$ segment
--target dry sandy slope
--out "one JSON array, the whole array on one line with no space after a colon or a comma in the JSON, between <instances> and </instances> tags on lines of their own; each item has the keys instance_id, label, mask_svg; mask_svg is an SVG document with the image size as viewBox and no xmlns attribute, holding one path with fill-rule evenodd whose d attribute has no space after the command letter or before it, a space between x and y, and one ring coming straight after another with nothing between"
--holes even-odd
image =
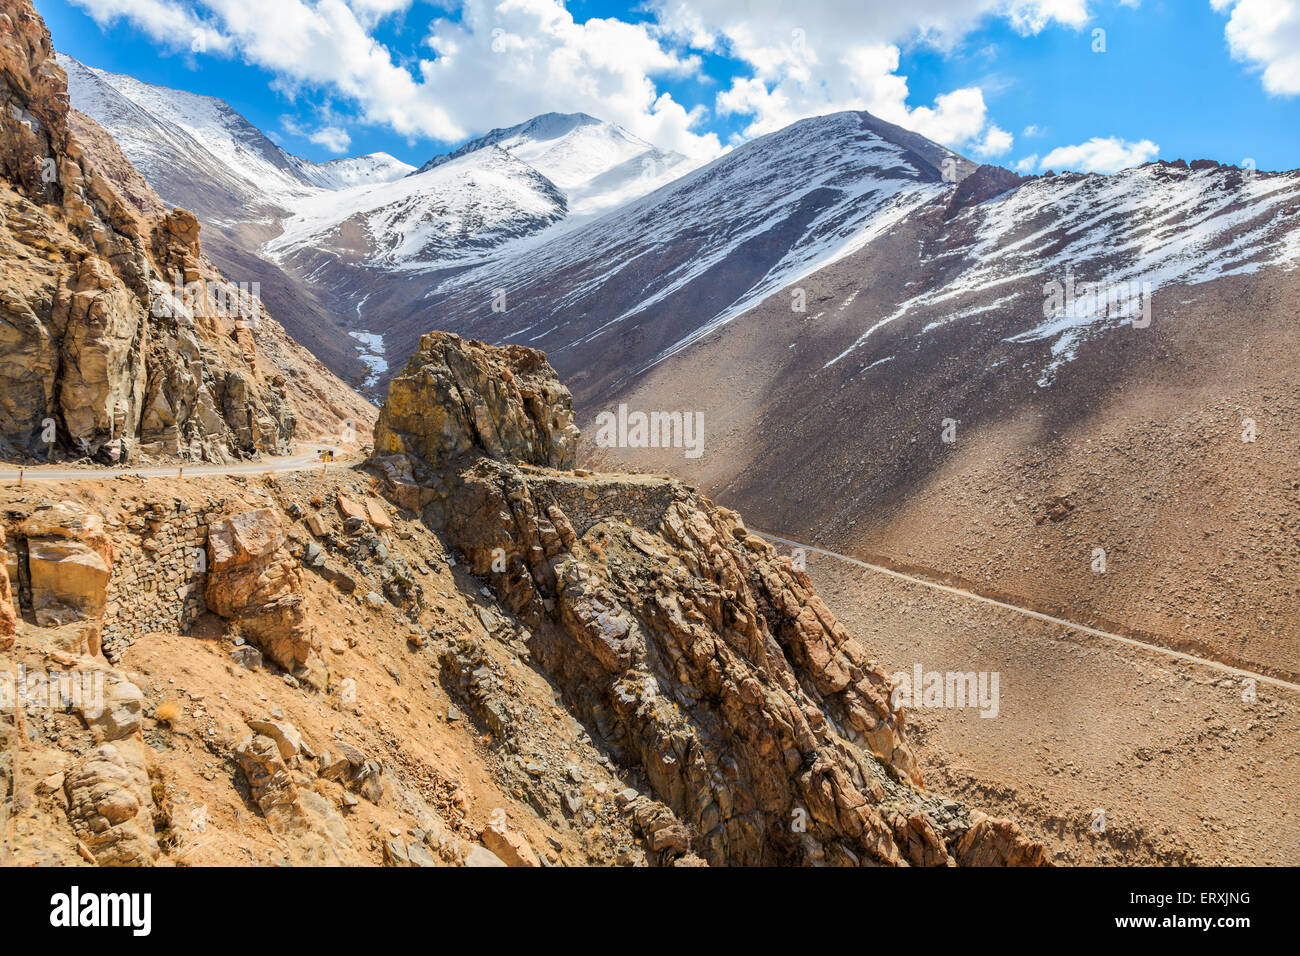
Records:
<instances>
[{"instance_id":1,"label":"dry sandy slope","mask_svg":"<svg viewBox=\"0 0 1300 956\"><path fill-rule=\"evenodd\" d=\"M692 462L680 451L593 448L592 408L582 418L588 460L600 466L673 472L744 515L752 526L841 552L910 565L1040 609L1292 680L1300 673L1300 425L1300 270L1274 270L1158 293L1151 329L1116 328L1086 343L1046 389L1036 385L1038 353L999 338L1030 319L1018 313L917 335L928 314L894 329L878 350L895 358L875 369L828 379L819 362L848 327L865 328L895 296L888 266L916 236L900 234L806 281L810 316L791 315L786 292L652 372L620 399L635 409L686 409L704 413L705 454ZM941 441L944 419L958 420L955 445ZM1092 573L1096 548L1106 550L1107 573ZM1244 420L1255 422L1256 442L1242 442Z\"/></svg>"},{"instance_id":2,"label":"dry sandy slope","mask_svg":"<svg viewBox=\"0 0 1300 956\"><path fill-rule=\"evenodd\" d=\"M1300 776L1300 703L1295 694L1259 683L1253 704L1243 700L1243 684L1216 671L1100 639L848 565L827 556L808 555L809 572L827 603L852 632L865 634L900 670L997 671L1001 678L999 715L985 719L972 709L910 709L906 716L930 786L1012 816L1052 848L1058 862L1080 864L1297 864L1300 860L1300 814L1294 800L1294 783ZM1106 810L1106 834L1092 833L1093 810Z\"/></svg>"},{"instance_id":3,"label":"dry sandy slope","mask_svg":"<svg viewBox=\"0 0 1300 956\"><path fill-rule=\"evenodd\" d=\"M145 694L144 738L154 790L155 820L171 822L161 865L277 865L293 859L293 845L270 831L231 752L249 732L247 721L282 714L320 754L342 738L385 765L383 800L340 807L358 863L383 864L385 840L429 828L431 814L456 836L473 844L482 828L500 818L549 862L560 865L645 863L614 792L640 782L617 777L574 718L556 705L555 690L527 660L527 649L506 630L489 637L484 620L505 620L498 607L420 522L394 512L395 529L381 536L391 556L410 564L424 601L415 617L385 601L377 609L362 598L376 584L334 553L330 563L347 569L359 583L355 594L346 594L306 567L302 571L311 621L321 640L331 677L329 693L291 686L274 664L246 671L229 658L239 630L209 612L187 634L153 633L138 639L118 665ZM296 503L307 515L318 511L311 500L324 499L319 512L329 530L348 541L330 496L340 491L360 499L372 482L365 473L336 469L267 478L119 479L50 486L0 486L0 505L12 523L46 501L74 500L119 521L150 503L181 501L196 509L220 499L226 514L273 506L300 543L314 540L303 520L294 521L284 510ZM75 714L54 712L29 715L26 724L35 739L18 744L15 757L14 811L3 834L10 864L81 865L62 790L51 793L41 781L70 767L95 742ZM438 649L443 642L476 640L505 698L509 741L493 734L457 697ZM13 652L0 655L0 669L49 667L50 630L23 623ZM118 555L139 544L139 537L119 528L112 533ZM343 790L321 778L313 784L332 804L341 805ZM356 682L355 705L342 702L335 685L349 676ZM154 715L165 701L180 705L180 716L169 724ZM189 826L194 810L205 809L208 824L201 834ZM579 810L562 806L561 792L579 793ZM414 630L426 639L418 648L407 640ZM517 722L527 721L529 734L520 737Z\"/></svg>"}]
</instances>

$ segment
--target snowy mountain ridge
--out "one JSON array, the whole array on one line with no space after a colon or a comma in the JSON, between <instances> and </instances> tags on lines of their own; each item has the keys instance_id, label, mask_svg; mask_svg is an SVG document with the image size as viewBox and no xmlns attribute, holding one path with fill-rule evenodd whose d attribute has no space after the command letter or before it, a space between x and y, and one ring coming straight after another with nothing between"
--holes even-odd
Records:
<instances>
[{"instance_id":1,"label":"snowy mountain ridge","mask_svg":"<svg viewBox=\"0 0 1300 956\"><path fill-rule=\"evenodd\" d=\"M466 154L455 161L392 181L321 192L297 201L295 213L282 222L283 232L262 248L273 259L283 262L294 253L329 249L338 259L388 271L418 270L434 265L463 265L480 261L505 242L529 235L563 219L568 209L564 194L541 173L499 148L493 147Z\"/></svg>"},{"instance_id":2,"label":"snowy mountain ridge","mask_svg":"<svg viewBox=\"0 0 1300 956\"><path fill-rule=\"evenodd\" d=\"M204 174L255 209L271 205L286 207L322 189L331 190L391 180L407 175L414 168L383 153L316 164L288 153L221 99L145 83L128 75L111 73L88 66L62 53L57 58L67 74L71 105L85 112L111 133L128 156L167 201L184 205L185 196L171 195L154 180L172 177L178 153ZM227 208L225 219L234 211Z\"/></svg>"},{"instance_id":3,"label":"snowy mountain ridge","mask_svg":"<svg viewBox=\"0 0 1300 956\"><path fill-rule=\"evenodd\" d=\"M265 238L260 254L291 268L294 253L318 251L345 263L384 273L433 271L480 262L513 241L573 228L676 179L693 165L684 155L660 150L620 126L583 114L547 113L512 127L496 129L417 169L383 152L316 164L289 154L221 99L149 84L128 76L95 69L62 54L59 61L68 74L70 102L104 126L167 202L193 209L206 221L226 227L247 223L270 226L280 234Z\"/></svg>"}]
</instances>

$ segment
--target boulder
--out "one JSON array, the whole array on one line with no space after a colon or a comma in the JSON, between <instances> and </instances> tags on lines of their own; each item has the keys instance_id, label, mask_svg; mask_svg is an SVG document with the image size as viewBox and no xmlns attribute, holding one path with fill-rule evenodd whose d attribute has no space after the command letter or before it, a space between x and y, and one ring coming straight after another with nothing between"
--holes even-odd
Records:
<instances>
[{"instance_id":1,"label":"boulder","mask_svg":"<svg viewBox=\"0 0 1300 956\"><path fill-rule=\"evenodd\" d=\"M322 677L312 672L321 669L319 641L307 618L300 572L297 563L285 546L287 538L277 513L268 507L222 519L210 525L208 539L209 569L204 595L208 608L221 616L240 622L241 633L254 641L266 655L289 672L308 676L318 686Z\"/></svg>"},{"instance_id":2,"label":"boulder","mask_svg":"<svg viewBox=\"0 0 1300 956\"><path fill-rule=\"evenodd\" d=\"M100 516L72 502L63 502L36 512L20 526L19 533L27 539L33 611L38 625L48 627L84 620L99 621L104 615L107 588L113 561L113 550Z\"/></svg>"},{"instance_id":3,"label":"boulder","mask_svg":"<svg viewBox=\"0 0 1300 956\"><path fill-rule=\"evenodd\" d=\"M373 527L381 531L392 530L393 523L379 501L373 498L367 498L365 504L368 519Z\"/></svg>"},{"instance_id":4,"label":"boulder","mask_svg":"<svg viewBox=\"0 0 1300 956\"><path fill-rule=\"evenodd\" d=\"M292 723L282 720L266 719L268 720L249 720L248 725L250 729L273 740L277 746L283 760L288 761L300 753L309 758L315 757L310 748L306 746L300 733Z\"/></svg>"},{"instance_id":5,"label":"boulder","mask_svg":"<svg viewBox=\"0 0 1300 956\"><path fill-rule=\"evenodd\" d=\"M355 519L368 522L370 520L368 511L364 504L340 493L337 497L337 507L341 516L344 520Z\"/></svg>"},{"instance_id":6,"label":"boulder","mask_svg":"<svg viewBox=\"0 0 1300 956\"><path fill-rule=\"evenodd\" d=\"M472 845L467 849L463 861L464 867L507 867L506 863L485 847L478 845Z\"/></svg>"},{"instance_id":7,"label":"boulder","mask_svg":"<svg viewBox=\"0 0 1300 956\"><path fill-rule=\"evenodd\" d=\"M991 818L977 810L970 813L971 826L957 843L954 854L958 863L964 866L1050 866L1045 846L1027 837L1017 824L1009 820Z\"/></svg>"},{"instance_id":8,"label":"boulder","mask_svg":"<svg viewBox=\"0 0 1300 956\"><path fill-rule=\"evenodd\" d=\"M144 696L139 687L127 680L119 672L108 670L103 681L103 699L84 701L76 708L89 728L105 741L115 741L138 734L141 730Z\"/></svg>"},{"instance_id":9,"label":"boulder","mask_svg":"<svg viewBox=\"0 0 1300 956\"><path fill-rule=\"evenodd\" d=\"M519 867L537 867L541 865L536 854L526 839L522 835L503 824L487 826L479 833L481 843L508 866Z\"/></svg>"}]
</instances>

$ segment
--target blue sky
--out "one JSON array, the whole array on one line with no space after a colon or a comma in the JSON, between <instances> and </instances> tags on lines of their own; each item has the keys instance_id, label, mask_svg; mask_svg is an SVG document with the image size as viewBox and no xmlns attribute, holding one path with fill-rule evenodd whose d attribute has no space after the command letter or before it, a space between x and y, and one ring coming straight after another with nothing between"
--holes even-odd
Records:
<instances>
[{"instance_id":1,"label":"blue sky","mask_svg":"<svg viewBox=\"0 0 1300 956\"><path fill-rule=\"evenodd\" d=\"M800 117L847 108L865 108L979 159L1034 172L1047 168L1111 170L1153 158L1209 158L1267 169L1300 168L1300 0L804 0L654 0L636 5L587 0L257 0L35 0L60 49L94 66L222 98L293 152L315 161L382 150L416 165L473 135L547 111L585 111L622 124L658 145L703 157Z\"/></svg>"}]
</instances>

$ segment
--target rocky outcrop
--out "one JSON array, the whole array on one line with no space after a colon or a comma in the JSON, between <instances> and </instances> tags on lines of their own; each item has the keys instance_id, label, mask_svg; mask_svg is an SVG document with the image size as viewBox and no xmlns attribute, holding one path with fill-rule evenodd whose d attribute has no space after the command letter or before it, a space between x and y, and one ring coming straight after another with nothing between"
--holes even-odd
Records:
<instances>
[{"instance_id":1,"label":"rocky outcrop","mask_svg":"<svg viewBox=\"0 0 1300 956\"><path fill-rule=\"evenodd\" d=\"M44 627L58 626L76 621L101 621L105 611L107 587L114 559L113 548L99 515L71 502L63 502L37 511L20 526L19 533L26 541L32 609L37 624Z\"/></svg>"},{"instance_id":2,"label":"rocky outcrop","mask_svg":"<svg viewBox=\"0 0 1300 956\"><path fill-rule=\"evenodd\" d=\"M541 353L521 346L490 347L448 333L434 332L421 337L419 349L401 374L391 381L387 398L374 431L376 453L408 453L428 463L444 463L475 450L500 460L567 469L574 465L578 432L573 422L570 395Z\"/></svg>"},{"instance_id":3,"label":"rocky outcrop","mask_svg":"<svg viewBox=\"0 0 1300 956\"><path fill-rule=\"evenodd\" d=\"M295 756L296 748L289 746L283 736L277 739L262 733L253 733L236 746L234 756L248 781L253 800L261 811L270 831L284 838L295 863L307 865L348 865L357 863L345 826L337 811L314 790L298 786L286 761Z\"/></svg>"},{"instance_id":4,"label":"rocky outcrop","mask_svg":"<svg viewBox=\"0 0 1300 956\"><path fill-rule=\"evenodd\" d=\"M1029 839L1011 822L1003 819L992 819L975 810L971 815L971 826L957 843L954 851L958 862L965 866L1041 866L1048 865L1045 846Z\"/></svg>"},{"instance_id":5,"label":"rocky outcrop","mask_svg":"<svg viewBox=\"0 0 1300 956\"><path fill-rule=\"evenodd\" d=\"M238 622L242 634L258 645L265 654L290 673L308 678L315 686L323 686L323 667L318 640L307 617L298 563L286 548L287 537L276 511L265 508L225 518L210 524L208 536L208 575L204 596L209 610Z\"/></svg>"},{"instance_id":6,"label":"rocky outcrop","mask_svg":"<svg viewBox=\"0 0 1300 956\"><path fill-rule=\"evenodd\" d=\"M739 517L668 477L590 474L545 467L571 462L572 406L540 354L516 347L498 349L434 333L394 383L374 434L393 498L410 498L409 484L416 483L425 520L444 532L512 613L528 626L528 652L562 691L567 704L619 763L642 770L661 803L646 805L636 819L659 860L727 864L955 864L958 845L965 860L1021 863L1025 855L988 848L1016 830L1009 822L975 831L963 807L926 794L899 715L891 711L889 674L840 626L802 571L747 529Z\"/></svg>"},{"instance_id":7,"label":"rocky outcrop","mask_svg":"<svg viewBox=\"0 0 1300 956\"><path fill-rule=\"evenodd\" d=\"M521 867L537 867L541 865L536 854L523 836L503 824L493 824L484 828L479 835L484 847L508 866Z\"/></svg>"},{"instance_id":8,"label":"rocky outcrop","mask_svg":"<svg viewBox=\"0 0 1300 956\"><path fill-rule=\"evenodd\" d=\"M109 866L150 865L160 852L151 822L148 777L139 754L131 752L142 745L133 742L126 744L105 743L94 749L65 776L64 789L68 802L68 816L76 835L88 848L97 864Z\"/></svg>"},{"instance_id":9,"label":"rocky outcrop","mask_svg":"<svg viewBox=\"0 0 1300 956\"><path fill-rule=\"evenodd\" d=\"M118 164L93 161L69 129L66 78L54 59L49 34L27 0L0 0L0 331L0 454L44 460L89 457L107 463L147 455L223 461L236 457L289 453L297 420L290 392L304 397L322 392L296 380L293 385L273 363L305 372L304 360L264 311L254 288L229 283L202 254L197 219L185 210L174 210L155 220L135 201L124 201L99 168L112 171ZM368 419L363 402L320 402L324 420ZM317 362L311 372L329 376Z\"/></svg>"},{"instance_id":10,"label":"rocky outcrop","mask_svg":"<svg viewBox=\"0 0 1300 956\"><path fill-rule=\"evenodd\" d=\"M995 165L983 164L962 180L954 191L949 201L945 214L947 218L951 218L965 208L977 205L1017 187L1028 178L1019 175L1007 169Z\"/></svg>"}]
</instances>

